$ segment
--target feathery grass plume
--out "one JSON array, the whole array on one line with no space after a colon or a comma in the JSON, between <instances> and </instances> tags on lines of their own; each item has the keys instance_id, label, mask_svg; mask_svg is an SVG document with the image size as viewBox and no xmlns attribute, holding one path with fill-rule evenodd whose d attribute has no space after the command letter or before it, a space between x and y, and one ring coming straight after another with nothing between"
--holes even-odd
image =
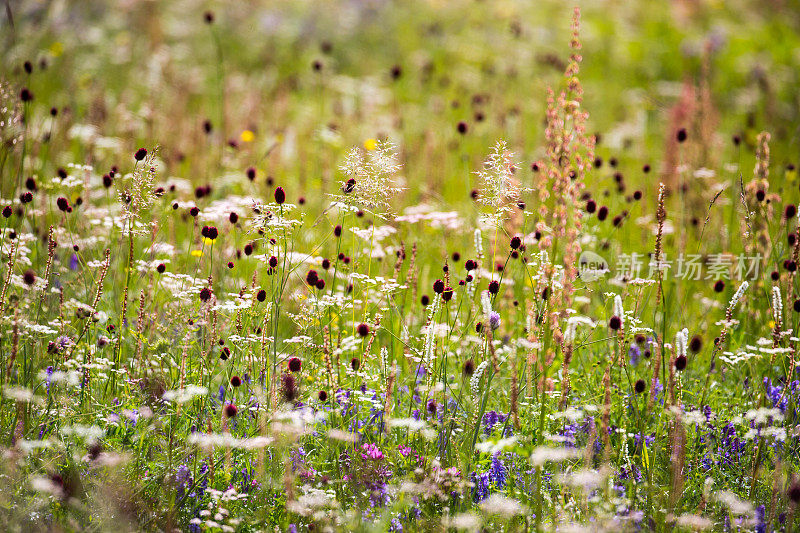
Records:
<instances>
[{"instance_id":1,"label":"feathery grass plume","mask_svg":"<svg viewBox=\"0 0 800 533\"><path fill-rule=\"evenodd\" d=\"M672 423L671 440L670 444L671 450L671 459L670 463L671 467L671 484L668 501L668 511L672 514L680 497L682 496L686 473L685 470L686 448L686 432L682 420L682 410L680 406L676 406L674 410L675 417Z\"/></svg>"},{"instance_id":2,"label":"feathery grass plume","mask_svg":"<svg viewBox=\"0 0 800 533\"><path fill-rule=\"evenodd\" d=\"M48 244L48 258L46 263L45 272L43 276L44 284L42 288L42 300L44 299L50 283L50 276L52 269L53 259L55 255L55 251L57 246L57 243L53 235L54 229L52 225L49 225L47 240Z\"/></svg>"},{"instance_id":3,"label":"feathery grass plume","mask_svg":"<svg viewBox=\"0 0 800 533\"><path fill-rule=\"evenodd\" d=\"M5 278L3 282L2 290L0 292L0 312L5 311L5 300L7 292L12 276L17 257L18 246L17 241L12 241L9 252L8 260L6 264L7 269Z\"/></svg>"},{"instance_id":4,"label":"feathery grass plume","mask_svg":"<svg viewBox=\"0 0 800 533\"><path fill-rule=\"evenodd\" d=\"M111 260L110 253L110 249L107 248L104 252L104 259L100 269L100 274L97 281L97 288L91 306L92 313L97 313L99 302L103 292L104 281L109 269ZM91 321L87 320L84 323L82 330L78 338L81 339L85 336L90 326ZM78 343L73 344L69 353L70 357L78 345Z\"/></svg>"},{"instance_id":5,"label":"feathery grass plume","mask_svg":"<svg viewBox=\"0 0 800 533\"><path fill-rule=\"evenodd\" d=\"M758 136L756 142L756 163L754 169L754 177L744 188L744 206L747 211L746 215L751 225L744 231L745 239L745 250L749 256L757 254L761 257L759 268L766 268L772 247L772 243L769 226L774 217L774 206L781 199L777 194L769 193L769 176L770 154L769 144L771 137L768 132L761 132ZM757 214L761 216L753 216Z\"/></svg>"},{"instance_id":6,"label":"feathery grass plume","mask_svg":"<svg viewBox=\"0 0 800 533\"><path fill-rule=\"evenodd\" d=\"M772 290L772 308L774 324L773 333L773 348L777 348L780 342L782 324L783 320L783 303L780 288L778 285L773 285ZM773 352L771 359L771 365L774 361L774 357L775 353Z\"/></svg>"},{"instance_id":7,"label":"feathery grass plume","mask_svg":"<svg viewBox=\"0 0 800 533\"><path fill-rule=\"evenodd\" d=\"M141 360L143 349L144 314L145 304L145 292L143 288L140 293L139 302L139 309L137 317L136 330L136 347L134 355L134 359L137 369L141 371L143 370L145 374L149 373L149 366Z\"/></svg>"},{"instance_id":8,"label":"feathery grass plume","mask_svg":"<svg viewBox=\"0 0 800 533\"><path fill-rule=\"evenodd\" d=\"M548 105L545 133L548 159L546 171L549 180L548 189L552 190L555 200L550 225L553 229L553 238L564 241L563 263L564 271L561 291L556 295L558 304L565 309L571 306L574 289L573 285L578 273L577 262L581 247L578 236L581 229L582 209L579 205L585 177L594 160L595 137L586 133L588 114L582 107L583 91L578 75L581 61L580 22L580 8L574 7L571 27L570 58L564 74L565 86L555 99L552 89L548 89Z\"/></svg>"},{"instance_id":9,"label":"feathery grass plume","mask_svg":"<svg viewBox=\"0 0 800 533\"><path fill-rule=\"evenodd\" d=\"M376 313L375 318L374 316L373 326L370 330L370 335L363 353L362 359L366 364L368 357L366 357L370 354L372 345L375 339L378 328L379 328L382 317L381 313Z\"/></svg>"},{"instance_id":10,"label":"feathery grass plume","mask_svg":"<svg viewBox=\"0 0 800 533\"><path fill-rule=\"evenodd\" d=\"M515 168L513 161L514 154L508 150L505 141L500 140L495 145L493 149L484 161L482 168L476 174L481 182L481 193L478 201L485 206L489 207L494 211L480 215L482 219L487 225L499 227L504 219L519 202L520 194L520 189L518 181L514 176Z\"/></svg>"},{"instance_id":11,"label":"feathery grass plume","mask_svg":"<svg viewBox=\"0 0 800 533\"><path fill-rule=\"evenodd\" d=\"M412 294L412 301L418 301L418 287L417 278L418 274L417 269L417 243L413 242L412 248L411 257L407 271L406 276L408 280L407 285L411 286ZM401 339L403 342L407 342L408 327L407 326L403 328L403 335L406 337ZM410 276L410 279L407 277Z\"/></svg>"},{"instance_id":12,"label":"feathery grass plume","mask_svg":"<svg viewBox=\"0 0 800 533\"><path fill-rule=\"evenodd\" d=\"M656 212L657 226L657 231L654 256L655 264L659 266L657 271L658 281L656 300L656 306L661 305L663 276L663 271L660 267L662 263L663 243L663 237L664 225L666 218L665 200L666 188L664 183L659 183L659 190L657 200L657 208Z\"/></svg>"},{"instance_id":13,"label":"feathery grass plume","mask_svg":"<svg viewBox=\"0 0 800 533\"><path fill-rule=\"evenodd\" d=\"M492 327L488 323L483 325L483 331L486 341L487 346L490 353L490 357L492 364L493 371L496 373L500 370L499 360L494 342Z\"/></svg>"},{"instance_id":14,"label":"feathery grass plume","mask_svg":"<svg viewBox=\"0 0 800 533\"><path fill-rule=\"evenodd\" d=\"M333 371L332 363L330 355L330 349L329 326L325 325L323 328L323 345L322 350L323 358L326 370L328 388L332 390L334 386Z\"/></svg>"},{"instance_id":15,"label":"feathery grass plume","mask_svg":"<svg viewBox=\"0 0 800 533\"><path fill-rule=\"evenodd\" d=\"M190 334L188 331L181 343L181 360L179 374L179 386L178 393L181 397L184 393L186 377L186 366L189 350ZM181 402L178 402L176 409L176 414L180 417Z\"/></svg>"},{"instance_id":16,"label":"feathery grass plume","mask_svg":"<svg viewBox=\"0 0 800 533\"><path fill-rule=\"evenodd\" d=\"M399 279L399 273L401 269L403 263L406 257L405 248L405 244L401 241L398 249L396 253L396 257L397 257L394 268L394 275L395 279Z\"/></svg>"},{"instance_id":17,"label":"feathery grass plume","mask_svg":"<svg viewBox=\"0 0 800 533\"><path fill-rule=\"evenodd\" d=\"M128 227L128 231L138 233L144 233L147 229L141 229L134 225L134 221L151 206L157 197L155 189L156 162L159 146L146 153L142 160L137 160L132 174L127 175L119 182L118 197L122 210L122 216Z\"/></svg>"},{"instance_id":18,"label":"feathery grass plume","mask_svg":"<svg viewBox=\"0 0 800 533\"><path fill-rule=\"evenodd\" d=\"M343 181L340 194L331 195L334 201L349 206L357 206L367 210L371 210L377 216L382 217L391 210L390 202L393 196L404 189L395 186L396 174L403 168L399 162L395 145L388 141L376 141L374 148L370 150L360 146L356 146L350 150L339 169L347 178Z\"/></svg>"},{"instance_id":19,"label":"feathery grass plume","mask_svg":"<svg viewBox=\"0 0 800 533\"><path fill-rule=\"evenodd\" d=\"M797 275L797 268L789 271L786 290L786 302L789 303L797 299L797 289L795 285L795 279ZM796 267L800 262L800 225L795 230L789 233L789 238L794 237L794 243L792 247L791 260ZM787 219L787 226L789 222Z\"/></svg>"}]
</instances>

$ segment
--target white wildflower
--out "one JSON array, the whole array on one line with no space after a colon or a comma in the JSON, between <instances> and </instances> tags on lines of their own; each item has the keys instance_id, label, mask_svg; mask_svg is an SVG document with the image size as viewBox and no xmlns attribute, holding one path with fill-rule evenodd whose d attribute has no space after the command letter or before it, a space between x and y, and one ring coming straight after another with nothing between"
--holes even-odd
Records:
<instances>
[{"instance_id":1,"label":"white wildflower","mask_svg":"<svg viewBox=\"0 0 800 533\"><path fill-rule=\"evenodd\" d=\"M783 304L780 289L776 284L772 288L772 300L773 314L774 320L777 325L781 325L782 321Z\"/></svg>"},{"instance_id":2,"label":"white wildflower","mask_svg":"<svg viewBox=\"0 0 800 533\"><path fill-rule=\"evenodd\" d=\"M532 464L536 466L541 466L548 462L562 462L577 457L579 453L578 448L569 448L540 446L534 449L530 458Z\"/></svg>"},{"instance_id":3,"label":"white wildflower","mask_svg":"<svg viewBox=\"0 0 800 533\"><path fill-rule=\"evenodd\" d=\"M731 312L745 292L749 287L749 281L744 281L737 290L729 302L728 308Z\"/></svg>"},{"instance_id":4,"label":"white wildflower","mask_svg":"<svg viewBox=\"0 0 800 533\"><path fill-rule=\"evenodd\" d=\"M485 370L488 366L490 360L485 360L479 364L470 380L470 386L473 397L477 400L480 392L480 384L481 378Z\"/></svg>"},{"instance_id":5,"label":"white wildflower","mask_svg":"<svg viewBox=\"0 0 800 533\"><path fill-rule=\"evenodd\" d=\"M499 515L506 518L510 518L525 512L526 507L518 501L496 493L493 493L480 504L481 509L488 514Z\"/></svg>"}]
</instances>

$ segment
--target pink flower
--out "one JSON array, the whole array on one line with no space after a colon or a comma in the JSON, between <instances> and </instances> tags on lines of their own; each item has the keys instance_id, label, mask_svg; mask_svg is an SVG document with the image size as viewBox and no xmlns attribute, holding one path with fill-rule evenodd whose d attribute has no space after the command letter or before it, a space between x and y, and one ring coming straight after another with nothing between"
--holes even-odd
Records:
<instances>
[{"instance_id":1,"label":"pink flower","mask_svg":"<svg viewBox=\"0 0 800 533\"><path fill-rule=\"evenodd\" d=\"M366 443L362 445L362 458L367 459L380 460L384 458L383 454L379 448L375 444L371 443L367 444Z\"/></svg>"},{"instance_id":2,"label":"pink flower","mask_svg":"<svg viewBox=\"0 0 800 533\"><path fill-rule=\"evenodd\" d=\"M402 445L398 445L398 449L400 453L403 457L408 457L412 450L410 447Z\"/></svg>"}]
</instances>

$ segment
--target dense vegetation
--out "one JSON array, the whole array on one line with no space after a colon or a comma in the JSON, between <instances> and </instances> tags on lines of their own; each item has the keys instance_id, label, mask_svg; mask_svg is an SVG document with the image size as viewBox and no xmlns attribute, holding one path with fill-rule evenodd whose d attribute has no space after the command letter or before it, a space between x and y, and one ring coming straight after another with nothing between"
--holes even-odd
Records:
<instances>
[{"instance_id":1,"label":"dense vegetation","mask_svg":"<svg viewBox=\"0 0 800 533\"><path fill-rule=\"evenodd\" d=\"M800 503L797 328L800 317L797 153L800 143L800 15L783 2L593 2L573 10L560 2L436 1L92 2L7 2L0 23L0 408L0 522L4 531L480 531L798 531Z\"/></svg>"}]
</instances>

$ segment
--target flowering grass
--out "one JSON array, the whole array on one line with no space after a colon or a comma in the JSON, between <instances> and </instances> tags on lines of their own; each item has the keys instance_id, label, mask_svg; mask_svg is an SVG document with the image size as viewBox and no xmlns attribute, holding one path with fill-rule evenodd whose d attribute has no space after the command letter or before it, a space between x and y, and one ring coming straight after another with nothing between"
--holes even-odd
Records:
<instances>
[{"instance_id":1,"label":"flowering grass","mask_svg":"<svg viewBox=\"0 0 800 533\"><path fill-rule=\"evenodd\" d=\"M800 444L797 330L800 317L797 149L799 22L794 12L747 3L591 4L573 10L558 2L334 2L204 3L188 0L172 3L8 3L0 27L6 52L0 60L0 465L0 523L6 531L797 531L800 526Z\"/></svg>"}]
</instances>

